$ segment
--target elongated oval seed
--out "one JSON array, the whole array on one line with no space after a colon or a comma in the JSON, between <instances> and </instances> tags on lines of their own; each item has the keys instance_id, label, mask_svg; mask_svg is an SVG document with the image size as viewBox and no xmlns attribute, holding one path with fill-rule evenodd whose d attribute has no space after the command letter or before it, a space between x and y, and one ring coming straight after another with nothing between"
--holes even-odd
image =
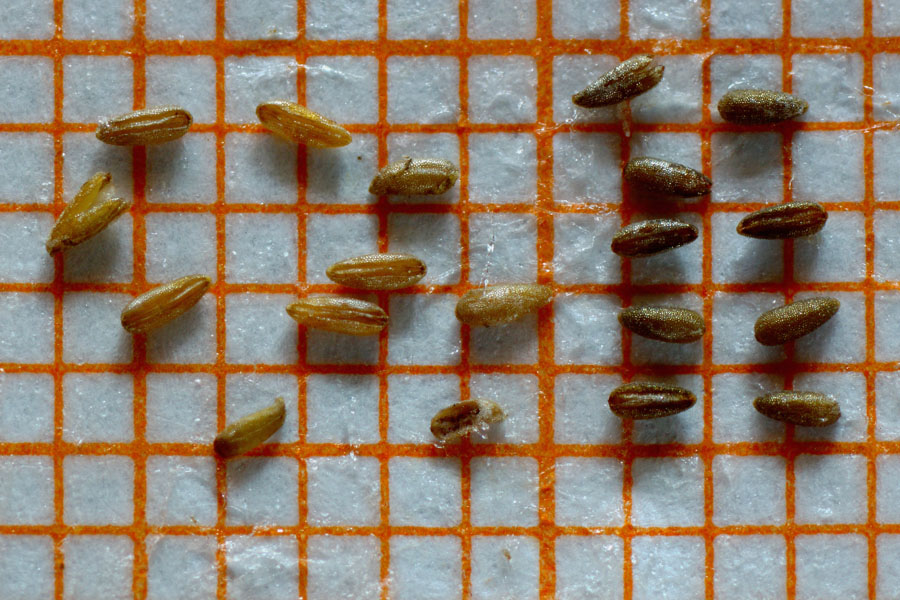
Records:
<instances>
[{"instance_id":1,"label":"elongated oval seed","mask_svg":"<svg viewBox=\"0 0 900 600\"><path fill-rule=\"evenodd\" d=\"M687 410L695 404L696 400L694 394L683 388L672 385L638 382L621 385L613 390L608 399L610 410L619 418L639 420L658 418L673 415Z\"/></svg>"},{"instance_id":2,"label":"elongated oval seed","mask_svg":"<svg viewBox=\"0 0 900 600\"><path fill-rule=\"evenodd\" d=\"M740 124L771 124L795 118L805 113L808 108L808 103L800 98L783 92L758 89L740 89L730 91L723 96L718 103L718 111L723 119L730 122Z\"/></svg>"},{"instance_id":3,"label":"elongated oval seed","mask_svg":"<svg viewBox=\"0 0 900 600\"><path fill-rule=\"evenodd\" d=\"M206 292L211 284L211 280L207 277L202 275L192 275L177 279L154 288L132 300L121 313L121 326L131 333L147 333L160 327L173 320L187 311L197 303Z\"/></svg>"},{"instance_id":4,"label":"elongated oval seed","mask_svg":"<svg viewBox=\"0 0 900 600\"><path fill-rule=\"evenodd\" d=\"M374 303L353 298L335 297L310 297L290 305L285 309L291 317L306 327L345 334L361 336L378 334L388 323L388 316L383 309Z\"/></svg>"},{"instance_id":5,"label":"elongated oval seed","mask_svg":"<svg viewBox=\"0 0 900 600\"><path fill-rule=\"evenodd\" d=\"M510 322L521 318L528 314L536 311L549 302L552 296L552 288L537 284L507 284L491 286L466 292L458 301L455 312L458 320L472 326L491 326Z\"/></svg>"},{"instance_id":6,"label":"elongated oval seed","mask_svg":"<svg viewBox=\"0 0 900 600\"><path fill-rule=\"evenodd\" d=\"M621 311L618 317L620 324L636 334L650 339L672 343L689 343L699 340L705 332L705 326L702 316L695 311L684 308L661 306L649 306L645 307L630 307Z\"/></svg>"},{"instance_id":7,"label":"elongated oval seed","mask_svg":"<svg viewBox=\"0 0 900 600\"><path fill-rule=\"evenodd\" d=\"M482 399L472 399L456 403L440 411L433 417L430 428L433 435L443 442L455 442L472 433L485 430L492 424L502 421L506 415L500 406L493 401Z\"/></svg>"},{"instance_id":8,"label":"elongated oval seed","mask_svg":"<svg viewBox=\"0 0 900 600\"><path fill-rule=\"evenodd\" d=\"M256 111L257 117L264 127L273 133L291 142L317 148L340 147L349 144L352 140L350 133L343 127L337 123L294 102L284 101L270 101L258 105Z\"/></svg>"},{"instance_id":9,"label":"elongated oval seed","mask_svg":"<svg viewBox=\"0 0 900 600\"><path fill-rule=\"evenodd\" d=\"M341 261L332 265L327 269L326 273L329 278L337 283L350 287L366 290L395 290L414 285L426 274L426 264L414 256L406 254L390 254L384 253L361 256Z\"/></svg>"},{"instance_id":10,"label":"elongated oval seed","mask_svg":"<svg viewBox=\"0 0 900 600\"><path fill-rule=\"evenodd\" d=\"M813 427L823 427L835 423L841 416L839 404L834 400L820 393L814 392L790 391L783 391L756 398L753 403L755 409L762 414L769 418L800 426Z\"/></svg>"},{"instance_id":11,"label":"elongated oval seed","mask_svg":"<svg viewBox=\"0 0 900 600\"><path fill-rule=\"evenodd\" d=\"M683 165L657 158L647 157L640 157L629 160L624 170L624 179L630 183L648 190L684 197L695 197L709 193L713 182L706 175L700 172Z\"/></svg>"},{"instance_id":12,"label":"elongated oval seed","mask_svg":"<svg viewBox=\"0 0 900 600\"><path fill-rule=\"evenodd\" d=\"M620 229L613 237L611 244L612 251L620 256L633 257L644 257L671 250L692 242L698 237L698 229L692 225L684 222L671 219L656 219L634 223Z\"/></svg>"},{"instance_id":13,"label":"elongated oval seed","mask_svg":"<svg viewBox=\"0 0 900 600\"><path fill-rule=\"evenodd\" d=\"M799 301L765 312L757 320L754 327L755 338L759 343L769 346L783 344L809 334L829 320L839 309L840 303L837 299L829 297L817 297Z\"/></svg>"},{"instance_id":14,"label":"elongated oval seed","mask_svg":"<svg viewBox=\"0 0 900 600\"><path fill-rule=\"evenodd\" d=\"M242 418L228 426L215 437L214 444L214 450L219 456L227 458L244 454L263 444L270 437L283 425L285 418L285 404L281 397L275 399L274 404Z\"/></svg>"},{"instance_id":15,"label":"elongated oval seed","mask_svg":"<svg viewBox=\"0 0 900 600\"><path fill-rule=\"evenodd\" d=\"M110 173L97 173L84 183L72 201L65 208L54 225L45 246L47 251L51 255L79 244L98 234L130 207L131 203L121 198L113 198Z\"/></svg>"},{"instance_id":16,"label":"elongated oval seed","mask_svg":"<svg viewBox=\"0 0 900 600\"><path fill-rule=\"evenodd\" d=\"M191 114L183 108L172 105L142 109L118 116L102 122L96 132L97 139L108 144L122 146L138 146L159 144L175 140L186 134L193 121Z\"/></svg>"},{"instance_id":17,"label":"elongated oval seed","mask_svg":"<svg viewBox=\"0 0 900 600\"><path fill-rule=\"evenodd\" d=\"M373 179L369 188L369 193L375 195L438 195L447 192L456 182L459 176L459 170L452 162L440 159L413 159L407 156L382 168Z\"/></svg>"},{"instance_id":18,"label":"elongated oval seed","mask_svg":"<svg viewBox=\"0 0 900 600\"><path fill-rule=\"evenodd\" d=\"M794 202L763 208L744 217L737 226L737 232L742 235L760 239L781 239L794 238L812 235L821 230L827 221L828 215L822 206L814 202Z\"/></svg>"},{"instance_id":19,"label":"elongated oval seed","mask_svg":"<svg viewBox=\"0 0 900 600\"><path fill-rule=\"evenodd\" d=\"M615 104L627 100L645 92L657 85L663 76L664 67L655 64L654 56L648 54L644 54L630 58L602 76L596 81L572 96L572 102L580 107L593 108Z\"/></svg>"}]
</instances>

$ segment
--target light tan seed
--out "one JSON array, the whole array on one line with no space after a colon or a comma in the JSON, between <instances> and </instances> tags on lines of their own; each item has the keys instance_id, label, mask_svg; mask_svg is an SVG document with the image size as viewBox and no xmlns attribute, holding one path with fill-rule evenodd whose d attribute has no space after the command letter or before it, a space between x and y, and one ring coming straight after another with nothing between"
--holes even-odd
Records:
<instances>
[{"instance_id":1,"label":"light tan seed","mask_svg":"<svg viewBox=\"0 0 900 600\"><path fill-rule=\"evenodd\" d=\"M641 382L636 382L619 386L611 392L608 401L611 411L620 418L637 420L650 419L670 416L687 410L695 404L696 400L694 394L683 388L671 385Z\"/></svg>"},{"instance_id":2,"label":"light tan seed","mask_svg":"<svg viewBox=\"0 0 900 600\"><path fill-rule=\"evenodd\" d=\"M337 297L310 297L290 305L286 309L288 314L301 324L309 328L318 329L339 333L360 336L373 335L379 333L388 323L388 316L383 309L374 303L353 298Z\"/></svg>"},{"instance_id":3,"label":"light tan seed","mask_svg":"<svg viewBox=\"0 0 900 600\"><path fill-rule=\"evenodd\" d=\"M186 134L192 123L192 117L189 112L177 106L169 105L142 109L118 116L101 122L96 132L97 139L108 144L120 146L139 146L159 144L171 141L179 138Z\"/></svg>"},{"instance_id":4,"label":"light tan seed","mask_svg":"<svg viewBox=\"0 0 900 600\"><path fill-rule=\"evenodd\" d=\"M438 195L447 192L456 182L459 176L459 170L452 162L440 159L413 159L406 156L399 160L391 163L380 170L373 179L369 188L369 193L375 195Z\"/></svg>"},{"instance_id":5,"label":"light tan seed","mask_svg":"<svg viewBox=\"0 0 900 600\"><path fill-rule=\"evenodd\" d=\"M783 344L809 334L829 320L839 309L840 303L837 299L829 297L817 297L799 301L766 312L757 319L754 328L755 339L761 344L770 346Z\"/></svg>"},{"instance_id":6,"label":"light tan seed","mask_svg":"<svg viewBox=\"0 0 900 600\"><path fill-rule=\"evenodd\" d=\"M741 89L730 91L723 96L718 103L718 110L722 118L727 121L740 124L771 124L795 118L804 114L808 108L808 103L801 98L782 92L758 89Z\"/></svg>"},{"instance_id":7,"label":"light tan seed","mask_svg":"<svg viewBox=\"0 0 900 600\"><path fill-rule=\"evenodd\" d=\"M689 343L699 340L705 332L705 325L702 317L698 312L685 308L661 306L648 306L644 307L630 307L621 311L618 317L620 324L636 334L654 340L672 343Z\"/></svg>"},{"instance_id":8,"label":"light tan seed","mask_svg":"<svg viewBox=\"0 0 900 600\"><path fill-rule=\"evenodd\" d=\"M202 275L192 275L177 279L154 288L132 300L122 312L121 317L122 326L131 333L147 333L160 327L173 320L187 311L195 305L207 291L211 284L211 280L207 277Z\"/></svg>"},{"instance_id":9,"label":"light tan seed","mask_svg":"<svg viewBox=\"0 0 900 600\"><path fill-rule=\"evenodd\" d=\"M414 285L426 274L426 264L414 256L406 254L390 254L384 253L361 256L341 261L332 265L327 269L326 273L329 278L339 284L358 289L369 290L395 290Z\"/></svg>"},{"instance_id":10,"label":"light tan seed","mask_svg":"<svg viewBox=\"0 0 900 600\"><path fill-rule=\"evenodd\" d=\"M278 397L272 405L240 419L228 426L215 437L214 444L214 451L221 457L228 458L244 454L260 446L283 425L285 418L285 405L283 399Z\"/></svg>"},{"instance_id":11,"label":"light tan seed","mask_svg":"<svg viewBox=\"0 0 900 600\"><path fill-rule=\"evenodd\" d=\"M535 312L550 301L553 290L547 286L536 284L507 284L487 287L468 291L461 297L456 306L456 316L458 320L472 326L492 326L517 320L530 313Z\"/></svg>"},{"instance_id":12,"label":"light tan seed","mask_svg":"<svg viewBox=\"0 0 900 600\"><path fill-rule=\"evenodd\" d=\"M113 189L110 184L111 178L110 173L97 173L84 184L74 198L65 208L54 225L46 243L46 250L51 255L79 244L98 234L117 218L129 209L131 203L121 198L112 197Z\"/></svg>"},{"instance_id":13,"label":"light tan seed","mask_svg":"<svg viewBox=\"0 0 900 600\"><path fill-rule=\"evenodd\" d=\"M602 76L596 81L572 96L572 102L580 107L593 108L615 104L627 100L643 93L657 85L663 76L664 67L655 64L654 56L647 54L633 57L621 63L616 67Z\"/></svg>"},{"instance_id":14,"label":"light tan seed","mask_svg":"<svg viewBox=\"0 0 900 600\"><path fill-rule=\"evenodd\" d=\"M783 391L756 398L753 403L755 409L762 414L769 418L800 426L813 427L823 427L835 423L841 416L839 404L834 400L820 393L814 392L790 391Z\"/></svg>"},{"instance_id":15,"label":"light tan seed","mask_svg":"<svg viewBox=\"0 0 900 600\"><path fill-rule=\"evenodd\" d=\"M624 170L624 179L633 185L652 191L683 197L695 197L709 193L712 183L710 179L702 173L683 165L661 159L648 157L640 157L629 160Z\"/></svg>"},{"instance_id":16,"label":"light tan seed","mask_svg":"<svg viewBox=\"0 0 900 600\"><path fill-rule=\"evenodd\" d=\"M482 399L471 399L454 404L439 411L431 421L431 433L442 442L455 442L473 433L486 430L492 424L502 421L506 416L502 408L493 401Z\"/></svg>"},{"instance_id":17,"label":"light tan seed","mask_svg":"<svg viewBox=\"0 0 900 600\"><path fill-rule=\"evenodd\" d=\"M781 239L794 238L812 235L821 230L827 221L828 215L822 206L814 202L794 202L767 207L752 213L743 218L737 226L737 232L742 235L760 239Z\"/></svg>"},{"instance_id":18,"label":"light tan seed","mask_svg":"<svg viewBox=\"0 0 900 600\"><path fill-rule=\"evenodd\" d=\"M337 123L296 103L285 101L270 101L258 105L256 111L257 117L264 127L273 133L291 142L317 148L325 148L346 146L352 139L351 134L343 127Z\"/></svg>"},{"instance_id":19,"label":"light tan seed","mask_svg":"<svg viewBox=\"0 0 900 600\"><path fill-rule=\"evenodd\" d=\"M698 237L698 229L692 225L684 222L671 219L656 219L634 223L620 229L613 237L611 244L612 251L620 256L633 257L644 257L671 250L692 242Z\"/></svg>"}]
</instances>

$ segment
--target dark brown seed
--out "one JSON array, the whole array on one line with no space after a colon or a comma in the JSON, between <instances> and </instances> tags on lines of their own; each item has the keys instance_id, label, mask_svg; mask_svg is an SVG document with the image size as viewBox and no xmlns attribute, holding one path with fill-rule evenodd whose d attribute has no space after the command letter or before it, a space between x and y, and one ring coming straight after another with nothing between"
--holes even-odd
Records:
<instances>
[{"instance_id":1,"label":"dark brown seed","mask_svg":"<svg viewBox=\"0 0 900 600\"><path fill-rule=\"evenodd\" d=\"M369 193L375 195L438 195L447 192L456 182L459 176L459 169L451 161L436 159L413 159L409 157L404 157L400 160L392 163L381 169L372 180L369 189Z\"/></svg>"},{"instance_id":2,"label":"dark brown seed","mask_svg":"<svg viewBox=\"0 0 900 600\"><path fill-rule=\"evenodd\" d=\"M616 67L602 76L596 81L572 96L572 102L580 107L593 108L611 105L627 100L643 93L657 85L663 76L664 67L656 65L652 55L646 54L633 57L621 63Z\"/></svg>"},{"instance_id":3,"label":"dark brown seed","mask_svg":"<svg viewBox=\"0 0 900 600\"><path fill-rule=\"evenodd\" d=\"M639 157L629 161L624 170L624 179L630 183L648 190L684 197L695 197L709 193L712 183L710 179L702 173L683 165L661 159L648 157Z\"/></svg>"},{"instance_id":4,"label":"dark brown seed","mask_svg":"<svg viewBox=\"0 0 900 600\"><path fill-rule=\"evenodd\" d=\"M96 134L97 139L108 144L122 146L141 146L165 143L180 138L186 134L192 123L192 117L190 113L182 108L172 105L168 105L138 110L103 121L97 129Z\"/></svg>"},{"instance_id":5,"label":"dark brown seed","mask_svg":"<svg viewBox=\"0 0 900 600\"><path fill-rule=\"evenodd\" d=\"M794 202L785 204L767 207L752 213L743 218L737 226L737 232L742 235L760 239L781 239L794 238L812 235L821 230L827 221L828 215L822 206L813 202Z\"/></svg>"},{"instance_id":6,"label":"dark brown seed","mask_svg":"<svg viewBox=\"0 0 900 600\"><path fill-rule=\"evenodd\" d=\"M695 311L684 308L662 306L658 307L629 307L620 312L618 317L620 324L636 334L650 339L672 343L687 343L699 340L705 332L705 326L702 316Z\"/></svg>"},{"instance_id":7,"label":"dark brown seed","mask_svg":"<svg viewBox=\"0 0 900 600\"><path fill-rule=\"evenodd\" d=\"M813 427L823 427L835 423L841 416L839 404L834 400L820 393L812 392L784 391L756 398L753 403L755 409L762 414L769 418L800 426Z\"/></svg>"},{"instance_id":8,"label":"dark brown seed","mask_svg":"<svg viewBox=\"0 0 900 600\"><path fill-rule=\"evenodd\" d=\"M721 98L718 104L718 110L722 118L727 121L740 124L771 124L795 118L805 113L808 108L808 104L805 100L783 92L757 89L741 89L730 91Z\"/></svg>"},{"instance_id":9,"label":"dark brown seed","mask_svg":"<svg viewBox=\"0 0 900 600\"><path fill-rule=\"evenodd\" d=\"M620 256L633 257L644 257L671 250L692 242L698 237L698 229L692 225L684 222L671 219L654 219L631 224L620 229L613 237L611 245L612 251Z\"/></svg>"},{"instance_id":10,"label":"dark brown seed","mask_svg":"<svg viewBox=\"0 0 900 600\"><path fill-rule=\"evenodd\" d=\"M506 415L500 406L490 400L478 399L473 399L456 403L439 411L431 421L431 432L438 439L445 442L454 442L476 431L483 431L491 425L504 419Z\"/></svg>"},{"instance_id":11,"label":"dark brown seed","mask_svg":"<svg viewBox=\"0 0 900 600\"><path fill-rule=\"evenodd\" d=\"M683 388L672 385L637 382L623 385L612 391L608 400L611 411L620 418L637 420L650 419L670 416L687 410L695 404L696 400L694 394Z\"/></svg>"},{"instance_id":12,"label":"dark brown seed","mask_svg":"<svg viewBox=\"0 0 900 600\"><path fill-rule=\"evenodd\" d=\"M840 303L837 299L829 297L817 297L799 301L766 312L757 319L754 329L755 338L761 344L770 346L783 344L809 334L829 320L839 309Z\"/></svg>"},{"instance_id":13,"label":"dark brown seed","mask_svg":"<svg viewBox=\"0 0 900 600\"><path fill-rule=\"evenodd\" d=\"M492 326L517 320L528 314L536 311L549 302L552 296L552 288L537 284L508 284L491 286L466 292L458 301L455 312L458 320L472 326Z\"/></svg>"}]
</instances>

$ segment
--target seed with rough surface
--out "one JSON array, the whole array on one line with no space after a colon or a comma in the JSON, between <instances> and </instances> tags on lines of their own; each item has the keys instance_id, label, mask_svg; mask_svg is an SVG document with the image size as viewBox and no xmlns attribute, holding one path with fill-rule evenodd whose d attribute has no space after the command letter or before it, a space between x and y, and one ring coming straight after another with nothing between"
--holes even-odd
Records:
<instances>
[{"instance_id":1,"label":"seed with rough surface","mask_svg":"<svg viewBox=\"0 0 900 600\"><path fill-rule=\"evenodd\" d=\"M683 165L661 159L648 157L640 157L629 160L624 170L624 179L633 185L652 191L683 197L695 197L709 193L712 183L710 179L702 173Z\"/></svg>"},{"instance_id":2,"label":"seed with rough surface","mask_svg":"<svg viewBox=\"0 0 900 600\"><path fill-rule=\"evenodd\" d=\"M502 421L506 416L502 408L493 401L482 399L471 399L454 404L438 412L431 421L431 433L442 442L456 442L472 433L486 430L492 424Z\"/></svg>"},{"instance_id":3,"label":"seed with rough surface","mask_svg":"<svg viewBox=\"0 0 900 600\"><path fill-rule=\"evenodd\" d=\"M447 192L456 182L459 176L459 170L452 162L440 159L413 159L406 156L399 160L391 163L380 170L373 179L369 188L369 193L375 195L438 195Z\"/></svg>"},{"instance_id":4,"label":"seed with rough surface","mask_svg":"<svg viewBox=\"0 0 900 600\"><path fill-rule=\"evenodd\" d=\"M467 291L458 301L455 312L458 320L472 326L491 326L515 321L539 309L550 301L553 292L550 287L537 284L504 284Z\"/></svg>"},{"instance_id":5,"label":"seed with rough surface","mask_svg":"<svg viewBox=\"0 0 900 600\"><path fill-rule=\"evenodd\" d=\"M795 118L804 114L808 108L808 103L801 98L782 92L758 89L740 89L730 91L723 96L718 103L718 110L722 118L726 121L739 124L771 124Z\"/></svg>"},{"instance_id":6,"label":"seed with rough surface","mask_svg":"<svg viewBox=\"0 0 900 600\"><path fill-rule=\"evenodd\" d=\"M812 235L821 230L827 221L828 215L822 206L814 202L791 202L789 203L767 207L752 213L743 218L737 226L737 232L742 235L760 239L781 239L794 238Z\"/></svg>"},{"instance_id":7,"label":"seed with rough surface","mask_svg":"<svg viewBox=\"0 0 900 600\"><path fill-rule=\"evenodd\" d=\"M169 105L142 109L102 121L96 132L97 139L108 144L120 146L141 146L159 144L175 140L186 134L192 123L192 117L189 112L178 106Z\"/></svg>"},{"instance_id":8,"label":"seed with rough surface","mask_svg":"<svg viewBox=\"0 0 900 600\"><path fill-rule=\"evenodd\" d=\"M800 426L813 427L823 427L835 423L841 416L839 404L834 400L820 393L814 392L790 391L783 391L756 398L753 403L755 409L762 414L769 418Z\"/></svg>"},{"instance_id":9,"label":"seed with rough surface","mask_svg":"<svg viewBox=\"0 0 900 600\"><path fill-rule=\"evenodd\" d=\"M281 397L275 399L274 404L242 418L228 426L215 437L214 444L214 451L220 456L226 458L237 456L248 452L261 445L283 425L285 418L285 404Z\"/></svg>"},{"instance_id":10,"label":"seed with rough surface","mask_svg":"<svg viewBox=\"0 0 900 600\"><path fill-rule=\"evenodd\" d=\"M620 418L637 420L650 419L670 416L687 410L695 404L696 399L693 393L678 386L643 382L636 382L623 385L613 390L610 395L608 400L611 411Z\"/></svg>"},{"instance_id":11,"label":"seed with rough surface","mask_svg":"<svg viewBox=\"0 0 900 600\"><path fill-rule=\"evenodd\" d=\"M285 101L270 101L258 105L256 111L257 117L264 127L273 133L291 142L317 148L324 148L345 146L352 141L351 134L343 127L335 122L296 103Z\"/></svg>"},{"instance_id":12,"label":"seed with rough surface","mask_svg":"<svg viewBox=\"0 0 900 600\"><path fill-rule=\"evenodd\" d=\"M655 64L654 56L647 54L633 57L621 63L613 69L602 76L596 81L572 96L572 102L580 107L595 108L615 104L632 98L649 90L658 84L663 75L664 67Z\"/></svg>"},{"instance_id":13,"label":"seed with rough surface","mask_svg":"<svg viewBox=\"0 0 900 600\"><path fill-rule=\"evenodd\" d=\"M765 312L757 320L754 327L755 338L761 344L770 346L783 344L809 334L829 320L839 309L840 303L837 299L830 297L817 297L799 301Z\"/></svg>"},{"instance_id":14,"label":"seed with rough surface","mask_svg":"<svg viewBox=\"0 0 900 600\"><path fill-rule=\"evenodd\" d=\"M310 297L290 305L285 309L291 317L306 327L339 333L359 336L374 335L383 330L388 323L389 318L383 309L374 303L353 298L337 297Z\"/></svg>"},{"instance_id":15,"label":"seed with rough surface","mask_svg":"<svg viewBox=\"0 0 900 600\"><path fill-rule=\"evenodd\" d=\"M197 303L206 292L211 284L211 280L207 277L202 275L192 275L177 279L154 288L132 300L122 312L121 317L122 326L131 333L146 333L156 329L173 320L187 311Z\"/></svg>"},{"instance_id":16,"label":"seed with rough surface","mask_svg":"<svg viewBox=\"0 0 900 600\"><path fill-rule=\"evenodd\" d=\"M661 306L648 306L644 307L630 307L621 311L618 317L620 324L636 334L650 339L672 343L689 343L699 340L705 332L705 325L702 317L698 312L684 308Z\"/></svg>"},{"instance_id":17,"label":"seed with rough surface","mask_svg":"<svg viewBox=\"0 0 900 600\"><path fill-rule=\"evenodd\" d=\"M74 198L65 208L54 225L46 243L46 250L51 255L79 244L98 234L129 208L131 203L121 198L112 197L113 189L110 183L112 176L108 173L97 173L84 184Z\"/></svg>"},{"instance_id":18,"label":"seed with rough surface","mask_svg":"<svg viewBox=\"0 0 900 600\"><path fill-rule=\"evenodd\" d=\"M612 251L620 256L633 257L644 257L674 249L692 242L697 239L699 233L696 227L684 222L671 219L656 219L634 223L620 229L613 237L611 244Z\"/></svg>"},{"instance_id":19,"label":"seed with rough surface","mask_svg":"<svg viewBox=\"0 0 900 600\"><path fill-rule=\"evenodd\" d=\"M339 284L358 289L369 290L395 290L414 285L426 274L426 264L414 256L406 254L390 254L384 253L361 256L341 261L332 265L327 269L326 273L329 278Z\"/></svg>"}]
</instances>

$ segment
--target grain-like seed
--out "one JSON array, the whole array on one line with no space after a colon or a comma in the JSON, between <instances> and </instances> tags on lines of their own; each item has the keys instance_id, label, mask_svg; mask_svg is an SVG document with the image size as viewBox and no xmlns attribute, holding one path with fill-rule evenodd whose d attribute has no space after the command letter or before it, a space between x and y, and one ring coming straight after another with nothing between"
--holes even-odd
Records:
<instances>
[{"instance_id":1,"label":"grain-like seed","mask_svg":"<svg viewBox=\"0 0 900 600\"><path fill-rule=\"evenodd\" d=\"M657 85L663 76L664 66L656 65L653 55L645 54L633 57L621 63L616 67L602 76L596 81L572 96L572 102L580 107L593 108L611 105L627 100L643 93Z\"/></svg>"},{"instance_id":2,"label":"grain-like seed","mask_svg":"<svg viewBox=\"0 0 900 600\"><path fill-rule=\"evenodd\" d=\"M620 418L637 420L650 419L670 416L687 410L695 404L696 399L693 393L683 388L672 385L641 382L636 382L619 386L611 392L608 400L611 411Z\"/></svg>"},{"instance_id":3,"label":"grain-like seed","mask_svg":"<svg viewBox=\"0 0 900 600\"><path fill-rule=\"evenodd\" d=\"M737 232L742 235L760 239L781 239L794 238L812 235L821 230L827 221L828 215L824 208L815 202L801 201L766 207L748 215L741 220L737 227Z\"/></svg>"},{"instance_id":4,"label":"grain-like seed","mask_svg":"<svg viewBox=\"0 0 900 600\"><path fill-rule=\"evenodd\" d=\"M395 290L414 285L426 274L426 266L424 262L414 256L406 254L390 254L384 253L361 256L341 261L332 265L327 269L326 273L329 278L337 283L358 289L369 290Z\"/></svg>"},{"instance_id":5,"label":"grain-like seed","mask_svg":"<svg viewBox=\"0 0 900 600\"><path fill-rule=\"evenodd\" d=\"M702 173L683 165L661 159L649 157L640 157L629 160L624 170L624 179L633 185L652 191L683 197L695 197L709 193L712 183L710 179Z\"/></svg>"},{"instance_id":6,"label":"grain-like seed","mask_svg":"<svg viewBox=\"0 0 900 600\"><path fill-rule=\"evenodd\" d=\"M770 346L783 344L809 334L829 320L839 309L840 303L837 299L830 297L816 297L797 302L765 312L757 320L754 327L755 338L761 344Z\"/></svg>"},{"instance_id":7,"label":"grain-like seed","mask_svg":"<svg viewBox=\"0 0 900 600\"><path fill-rule=\"evenodd\" d=\"M121 317L122 326L131 333L147 333L160 327L180 316L194 306L206 292L211 284L211 280L207 277L202 275L192 275L177 279L154 288L132 300L122 312Z\"/></svg>"},{"instance_id":8,"label":"grain-like seed","mask_svg":"<svg viewBox=\"0 0 900 600\"><path fill-rule=\"evenodd\" d=\"M141 146L165 143L179 138L186 134L193 121L191 114L181 107L170 105L143 109L135 111L102 121L96 132L97 139L108 144L120 146Z\"/></svg>"},{"instance_id":9,"label":"grain-like seed","mask_svg":"<svg viewBox=\"0 0 900 600\"><path fill-rule=\"evenodd\" d=\"M285 309L291 317L306 327L351 335L362 336L378 334L388 323L389 318L383 309L374 303L353 298L339 297L310 297L290 305Z\"/></svg>"},{"instance_id":10,"label":"grain-like seed","mask_svg":"<svg viewBox=\"0 0 900 600\"><path fill-rule=\"evenodd\" d=\"M517 320L528 314L536 311L549 302L552 296L552 288L537 284L505 284L470 290L461 297L456 306L456 316L458 320L472 326L492 326Z\"/></svg>"},{"instance_id":11,"label":"grain-like seed","mask_svg":"<svg viewBox=\"0 0 900 600\"><path fill-rule=\"evenodd\" d=\"M698 238L698 229L692 225L681 221L670 219L656 219L634 223L620 229L613 237L611 244L612 251L620 256L633 257L644 257L671 250L692 242Z\"/></svg>"},{"instance_id":12,"label":"grain-like seed","mask_svg":"<svg viewBox=\"0 0 900 600\"><path fill-rule=\"evenodd\" d=\"M618 317L620 324L636 334L650 339L672 343L689 343L699 340L705 332L705 325L702 317L698 312L685 308L661 306L647 306L643 307L630 307L621 311Z\"/></svg>"},{"instance_id":13,"label":"grain-like seed","mask_svg":"<svg viewBox=\"0 0 900 600\"><path fill-rule=\"evenodd\" d=\"M352 139L351 134L343 127L337 123L296 103L287 101L270 101L258 105L256 111L257 117L264 127L273 133L291 142L317 148L325 148L346 146Z\"/></svg>"},{"instance_id":14,"label":"grain-like seed","mask_svg":"<svg viewBox=\"0 0 900 600\"><path fill-rule=\"evenodd\" d=\"M482 399L472 399L456 403L438 412L431 421L431 433L442 442L455 442L472 433L486 430L492 424L502 421L506 416L501 407L493 401Z\"/></svg>"},{"instance_id":15,"label":"grain-like seed","mask_svg":"<svg viewBox=\"0 0 900 600\"><path fill-rule=\"evenodd\" d=\"M441 159L413 159L406 156L399 160L391 163L380 170L373 179L369 188L369 193L375 195L438 195L447 192L456 182L459 176L459 170L452 162Z\"/></svg>"},{"instance_id":16,"label":"grain-like seed","mask_svg":"<svg viewBox=\"0 0 900 600\"><path fill-rule=\"evenodd\" d=\"M110 173L97 173L84 184L74 198L65 208L54 225L46 243L46 250L51 255L79 244L99 233L129 208L132 203L121 198L113 197L113 189L110 184L111 178Z\"/></svg>"},{"instance_id":17,"label":"grain-like seed","mask_svg":"<svg viewBox=\"0 0 900 600\"><path fill-rule=\"evenodd\" d=\"M792 391L783 391L756 398L753 403L755 409L762 414L769 418L800 426L813 427L823 427L835 423L841 416L839 404L834 400L820 393L814 392Z\"/></svg>"},{"instance_id":18,"label":"grain-like seed","mask_svg":"<svg viewBox=\"0 0 900 600\"><path fill-rule=\"evenodd\" d=\"M808 103L801 98L782 92L758 89L740 89L730 91L723 96L718 103L718 110L722 118L727 121L740 124L771 124L795 118L804 114L808 108Z\"/></svg>"},{"instance_id":19,"label":"grain-like seed","mask_svg":"<svg viewBox=\"0 0 900 600\"><path fill-rule=\"evenodd\" d=\"M214 451L220 456L226 458L237 456L248 452L261 445L283 425L285 418L285 404L281 397L275 399L272 405L240 419L228 426L215 437L214 444Z\"/></svg>"}]
</instances>

